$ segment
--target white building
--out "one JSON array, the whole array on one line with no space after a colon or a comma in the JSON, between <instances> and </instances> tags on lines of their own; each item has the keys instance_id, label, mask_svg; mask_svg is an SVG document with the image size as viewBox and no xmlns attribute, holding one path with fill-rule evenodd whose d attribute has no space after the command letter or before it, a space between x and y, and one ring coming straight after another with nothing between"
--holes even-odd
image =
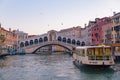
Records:
<instances>
[{"instance_id":1,"label":"white building","mask_svg":"<svg viewBox=\"0 0 120 80\"><path fill-rule=\"evenodd\" d=\"M76 38L80 38L81 36L81 27L79 26L75 27L74 27L66 29L60 30L58 33L60 34L58 35L69 36Z\"/></svg>"}]
</instances>

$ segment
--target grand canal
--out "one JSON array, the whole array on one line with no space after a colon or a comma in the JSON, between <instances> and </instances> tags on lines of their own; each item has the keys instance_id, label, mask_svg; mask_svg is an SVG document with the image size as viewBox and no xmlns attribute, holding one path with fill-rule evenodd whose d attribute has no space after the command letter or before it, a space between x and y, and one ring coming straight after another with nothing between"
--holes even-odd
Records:
<instances>
[{"instance_id":1,"label":"grand canal","mask_svg":"<svg viewBox=\"0 0 120 80\"><path fill-rule=\"evenodd\" d=\"M0 80L119 80L120 78L120 71L112 68L116 68L115 67L103 70L99 69L83 68L77 68L77 67L73 65L72 61L73 61L72 57L66 54L60 54L46 55L28 54L27 55L23 55L7 56L6 58L0 59ZM119 66L119 64L115 65L118 66Z\"/></svg>"}]
</instances>

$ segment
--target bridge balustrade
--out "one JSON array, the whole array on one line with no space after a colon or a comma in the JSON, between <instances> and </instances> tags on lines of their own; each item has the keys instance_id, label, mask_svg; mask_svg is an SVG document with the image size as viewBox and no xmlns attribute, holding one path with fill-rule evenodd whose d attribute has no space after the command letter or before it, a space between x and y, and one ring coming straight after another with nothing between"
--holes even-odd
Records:
<instances>
[{"instance_id":1,"label":"bridge balustrade","mask_svg":"<svg viewBox=\"0 0 120 80\"><path fill-rule=\"evenodd\" d=\"M48 42L48 37L46 35L44 38L34 39L34 42L33 40L27 41L24 42L26 43L22 42L20 43L20 47L25 47L34 45L46 42ZM74 39L72 39L68 38L68 39L65 37L61 38L63 37L59 36L58 37L56 41L61 42L61 41L65 43L74 45L79 46L84 46L85 44L85 42L80 42L78 39L77 41Z\"/></svg>"}]
</instances>

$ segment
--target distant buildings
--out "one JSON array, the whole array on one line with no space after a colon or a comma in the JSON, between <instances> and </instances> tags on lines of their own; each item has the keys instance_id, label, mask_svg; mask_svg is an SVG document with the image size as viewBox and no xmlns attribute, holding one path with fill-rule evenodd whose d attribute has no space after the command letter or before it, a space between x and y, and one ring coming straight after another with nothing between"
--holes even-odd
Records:
<instances>
[{"instance_id":1,"label":"distant buildings","mask_svg":"<svg viewBox=\"0 0 120 80\"><path fill-rule=\"evenodd\" d=\"M83 40L85 41L86 45L91 45L106 44L113 44L120 43L120 13L113 13L115 14L111 17L96 18L95 21L89 21L88 26L85 26L85 28L81 30L82 38L84 38Z\"/></svg>"},{"instance_id":2,"label":"distant buildings","mask_svg":"<svg viewBox=\"0 0 120 80\"><path fill-rule=\"evenodd\" d=\"M17 49L19 49L18 43L19 45L20 40L27 39L28 37L28 33L22 32L24 31L14 30L15 34L18 36L17 41L16 45L17 43Z\"/></svg>"},{"instance_id":3,"label":"distant buildings","mask_svg":"<svg viewBox=\"0 0 120 80\"><path fill-rule=\"evenodd\" d=\"M13 32L10 27L9 30L4 29L6 28L1 27L1 23L0 25L0 35L4 35L5 39L4 43L2 44L2 48L4 48L12 50L17 50L19 47L17 45L19 42L19 40L28 38L28 34L22 31L17 30L13 30Z\"/></svg>"},{"instance_id":4,"label":"distant buildings","mask_svg":"<svg viewBox=\"0 0 120 80\"><path fill-rule=\"evenodd\" d=\"M2 27L1 26L0 24L0 34L3 35L4 35L5 39L5 40L2 46L4 48L8 48L14 50L15 50L17 46L16 43L17 45L17 40L18 38L14 31L11 31L10 27L9 30L7 30Z\"/></svg>"},{"instance_id":5,"label":"distant buildings","mask_svg":"<svg viewBox=\"0 0 120 80\"><path fill-rule=\"evenodd\" d=\"M22 39L24 39L28 38L28 33L22 32L24 31L14 30L15 34L19 35L18 36L18 41Z\"/></svg>"},{"instance_id":6,"label":"distant buildings","mask_svg":"<svg viewBox=\"0 0 120 80\"><path fill-rule=\"evenodd\" d=\"M59 31L59 34L67 36L75 37L76 38L80 38L81 36L81 30L82 30L81 26L76 26L78 27L67 28L69 29L64 29Z\"/></svg>"}]
</instances>

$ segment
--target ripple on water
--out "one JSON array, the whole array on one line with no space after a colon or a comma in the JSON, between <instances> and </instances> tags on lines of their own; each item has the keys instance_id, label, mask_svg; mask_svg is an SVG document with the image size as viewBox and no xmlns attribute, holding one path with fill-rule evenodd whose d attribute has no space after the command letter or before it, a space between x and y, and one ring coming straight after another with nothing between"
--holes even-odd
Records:
<instances>
[{"instance_id":1,"label":"ripple on water","mask_svg":"<svg viewBox=\"0 0 120 80\"><path fill-rule=\"evenodd\" d=\"M88 69L81 67L83 68L77 68L77 67L73 65L72 61L73 61L72 57L71 57L68 55L56 55L58 54L52 55L41 55L33 54L30 54L26 55L22 55L24 56L18 55L5 57L7 58L3 60L0 60L0 80L119 80L120 76L120 71L115 71L111 69L107 69L102 71L100 70L96 70ZM118 65L117 67L119 68Z\"/></svg>"}]
</instances>

